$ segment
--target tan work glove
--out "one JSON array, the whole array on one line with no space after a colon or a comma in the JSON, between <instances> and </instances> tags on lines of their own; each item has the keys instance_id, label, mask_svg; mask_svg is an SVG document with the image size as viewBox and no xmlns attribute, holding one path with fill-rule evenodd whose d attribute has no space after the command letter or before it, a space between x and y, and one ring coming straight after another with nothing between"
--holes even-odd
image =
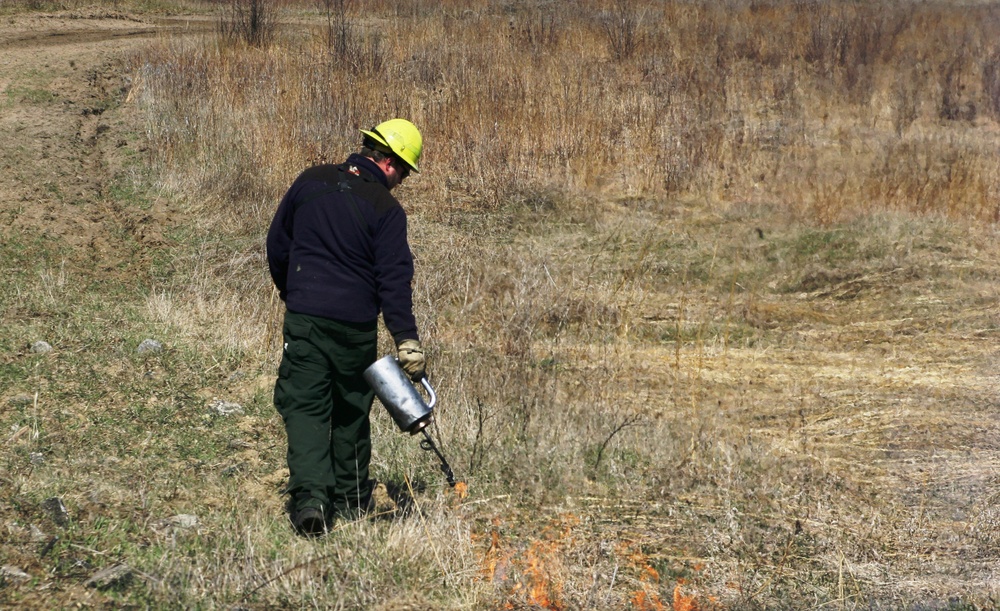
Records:
<instances>
[{"instance_id":1,"label":"tan work glove","mask_svg":"<svg viewBox=\"0 0 1000 611\"><path fill-rule=\"evenodd\" d=\"M397 358L400 366L410 377L413 381L417 381L426 376L426 359L419 340L409 339L403 341L397 347L398 351Z\"/></svg>"}]
</instances>

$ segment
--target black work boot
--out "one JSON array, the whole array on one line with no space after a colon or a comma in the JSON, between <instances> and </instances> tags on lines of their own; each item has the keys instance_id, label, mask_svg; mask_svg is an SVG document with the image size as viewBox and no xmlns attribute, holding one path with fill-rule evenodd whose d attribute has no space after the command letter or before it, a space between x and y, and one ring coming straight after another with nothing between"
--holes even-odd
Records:
<instances>
[{"instance_id":1,"label":"black work boot","mask_svg":"<svg viewBox=\"0 0 1000 611\"><path fill-rule=\"evenodd\" d=\"M292 518L293 525L297 533L303 536L312 538L326 534L327 530L323 506L321 502L314 500L310 500L294 510Z\"/></svg>"}]
</instances>

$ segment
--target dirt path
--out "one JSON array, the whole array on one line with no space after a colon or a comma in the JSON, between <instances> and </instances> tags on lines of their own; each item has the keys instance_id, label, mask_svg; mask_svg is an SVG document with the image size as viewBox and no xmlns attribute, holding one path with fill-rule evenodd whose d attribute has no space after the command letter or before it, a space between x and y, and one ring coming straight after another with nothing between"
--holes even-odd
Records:
<instances>
[{"instance_id":1,"label":"dirt path","mask_svg":"<svg viewBox=\"0 0 1000 611\"><path fill-rule=\"evenodd\" d=\"M135 154L121 131L127 110L118 104L128 85L120 65L121 58L164 30L186 26L185 21L152 20L105 10L96 9L48 14L29 14L6 17L0 24L0 90L7 94L0 102L0 158L3 162L0 185L0 237L25 239L34 235L57 242L68 262L84 270L110 269L123 255L113 233L124 228L142 240L155 238L156 215L121 209L108 195L116 172L126 157Z\"/></svg>"}]
</instances>

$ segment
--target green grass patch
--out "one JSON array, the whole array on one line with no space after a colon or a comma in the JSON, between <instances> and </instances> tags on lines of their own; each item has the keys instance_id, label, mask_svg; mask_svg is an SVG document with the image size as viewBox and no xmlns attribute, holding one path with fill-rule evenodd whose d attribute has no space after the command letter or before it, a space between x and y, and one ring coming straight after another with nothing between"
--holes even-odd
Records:
<instances>
[{"instance_id":1,"label":"green grass patch","mask_svg":"<svg viewBox=\"0 0 1000 611\"><path fill-rule=\"evenodd\" d=\"M13 86L6 89L6 94L9 106L15 103L26 103L36 105L50 104L55 102L58 96L49 90L41 88L37 88L25 86Z\"/></svg>"}]
</instances>

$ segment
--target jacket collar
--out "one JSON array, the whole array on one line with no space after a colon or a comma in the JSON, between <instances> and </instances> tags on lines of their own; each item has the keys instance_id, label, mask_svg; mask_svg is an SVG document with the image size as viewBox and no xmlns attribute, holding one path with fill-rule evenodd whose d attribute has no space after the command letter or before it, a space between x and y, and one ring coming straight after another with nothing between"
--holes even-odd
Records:
<instances>
[{"instance_id":1,"label":"jacket collar","mask_svg":"<svg viewBox=\"0 0 1000 611\"><path fill-rule=\"evenodd\" d=\"M381 183L384 187L388 188L387 178L381 168L370 159L359 154L355 153L350 155L344 165L346 171L351 172L351 168L356 168L360 175L368 174L372 178Z\"/></svg>"}]
</instances>

